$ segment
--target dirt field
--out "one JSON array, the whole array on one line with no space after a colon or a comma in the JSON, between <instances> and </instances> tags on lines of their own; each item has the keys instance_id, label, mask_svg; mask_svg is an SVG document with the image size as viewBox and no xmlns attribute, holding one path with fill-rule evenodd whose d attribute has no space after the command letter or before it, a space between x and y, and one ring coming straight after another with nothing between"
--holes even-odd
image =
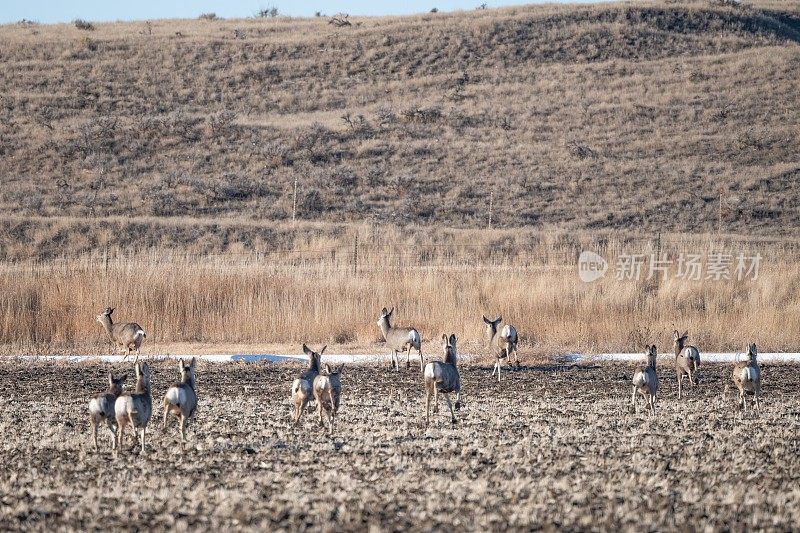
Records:
<instances>
[{"instance_id":1,"label":"dirt field","mask_svg":"<svg viewBox=\"0 0 800 533\"><path fill-rule=\"evenodd\" d=\"M800 402L796 393L800 366L763 365L764 411L759 418L734 419L731 396L723 406L719 394L730 371L728 365L705 365L703 386L678 403L673 372L663 364L658 418L628 413L630 364L586 368L537 366L506 374L502 385L489 379L490 366L461 369L465 405L454 428L443 408L429 430L424 429L422 387L418 370L390 374L386 368L346 367L340 425L331 438L307 415L301 429L289 429L289 386L300 366L285 364L220 364L199 366L200 411L189 432L190 445L181 453L174 424L166 433L154 419L146 456L140 456L129 443L118 459L105 447L96 454L89 444L87 397L103 389L109 365L0 363L0 428L4 437L0 450L0 522L2 529L231 528L241 529L414 530L447 529L493 530L533 528L671 530L758 528L788 530L800 524ZM153 363L154 404L176 376L173 362ZM109 433L100 433L107 447Z\"/></svg>"}]
</instances>

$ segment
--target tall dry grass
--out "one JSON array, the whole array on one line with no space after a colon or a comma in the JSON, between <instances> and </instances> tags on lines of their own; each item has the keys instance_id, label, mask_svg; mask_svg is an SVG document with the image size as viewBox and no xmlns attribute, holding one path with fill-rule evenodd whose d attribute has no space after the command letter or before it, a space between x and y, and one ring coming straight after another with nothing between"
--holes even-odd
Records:
<instances>
[{"instance_id":1,"label":"tall dry grass","mask_svg":"<svg viewBox=\"0 0 800 533\"><path fill-rule=\"evenodd\" d=\"M523 351L542 353L632 351L651 341L666 351L672 329L690 329L692 341L705 350L734 350L753 340L765 350L797 350L800 321L800 273L792 243L717 241L701 237L672 236L661 239L583 238L567 244L562 236L492 254L481 248L480 233L474 233L469 246L417 246L410 254L390 251L382 241L370 246L368 237L359 247L359 266L341 241L329 244L340 252L306 250L303 254L231 254L200 257L167 250L155 250L135 256L94 254L60 261L0 265L0 338L5 352L104 351L109 347L94 316L106 306L116 306L115 319L138 321L148 333L146 350L155 354L164 343L242 344L307 342L345 344L369 350L380 340L376 320L381 306L395 306L397 322L417 325L425 339L435 340L443 332L457 332L466 351L477 351L482 333L481 315L500 315L516 325L522 335ZM674 257L680 251L704 253L714 249L763 255L758 279L711 281L652 280L616 281L612 267L620 253L650 253L658 249ZM578 280L576 257L583 246L604 253L612 268L603 279L592 284Z\"/></svg>"}]
</instances>

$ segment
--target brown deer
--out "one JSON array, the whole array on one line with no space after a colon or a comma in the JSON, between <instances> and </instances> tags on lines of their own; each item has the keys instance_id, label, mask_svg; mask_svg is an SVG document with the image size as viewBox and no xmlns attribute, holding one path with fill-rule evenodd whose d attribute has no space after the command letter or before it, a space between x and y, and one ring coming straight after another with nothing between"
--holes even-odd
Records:
<instances>
[{"instance_id":1,"label":"brown deer","mask_svg":"<svg viewBox=\"0 0 800 533\"><path fill-rule=\"evenodd\" d=\"M140 430L141 453L145 454L146 434L146 428L152 415L152 401L150 371L147 363L142 365L136 361L135 365L136 377L136 386L134 392L121 395L115 400L115 413L117 424L117 453L121 450L124 431L125 427L130 423L135 435L137 430Z\"/></svg>"},{"instance_id":2,"label":"brown deer","mask_svg":"<svg viewBox=\"0 0 800 533\"><path fill-rule=\"evenodd\" d=\"M516 367L520 366L517 349L518 337L516 329L512 325L507 324L501 328L499 326L502 321L502 315L494 320L490 320L483 316L483 320L486 325L485 338L487 348L491 356L496 357L496 363L493 369L492 376L497 372L498 382L500 381L501 360L505 359L510 362L510 356L513 351L514 354Z\"/></svg>"},{"instance_id":3,"label":"brown deer","mask_svg":"<svg viewBox=\"0 0 800 533\"><path fill-rule=\"evenodd\" d=\"M309 358L308 368L296 379L293 381L291 391L294 407L293 426L297 425L310 400L313 395L313 381L320 372L321 357L327 346L322 347L319 352L315 352L309 348L305 343L302 346L303 351Z\"/></svg>"},{"instance_id":4,"label":"brown deer","mask_svg":"<svg viewBox=\"0 0 800 533\"><path fill-rule=\"evenodd\" d=\"M688 331L681 336L676 329L673 334L673 345L675 356L675 367L677 376L678 388L678 399L682 398L682 381L684 377L688 377L689 384L693 387L699 383L699 376L700 354L698 349L694 346L686 346L686 341L688 338Z\"/></svg>"},{"instance_id":5,"label":"brown deer","mask_svg":"<svg viewBox=\"0 0 800 533\"><path fill-rule=\"evenodd\" d=\"M743 412L746 411L746 406L745 393L753 394L754 398L755 409L760 415L760 405L759 398L761 390L760 369L757 360L757 345L754 343L747 346L747 360L736 362L733 369L732 379L739 392L739 399L738 406Z\"/></svg>"},{"instance_id":6,"label":"brown deer","mask_svg":"<svg viewBox=\"0 0 800 533\"><path fill-rule=\"evenodd\" d=\"M340 377L345 365L343 364L334 370L331 369L329 365L325 365L325 369L326 373L317 375L313 381L313 392L317 405L319 417L319 424L323 426L323 410L329 422L329 434L333 432L334 421L338 414L340 404L341 392L341 381Z\"/></svg>"},{"instance_id":7,"label":"brown deer","mask_svg":"<svg viewBox=\"0 0 800 533\"><path fill-rule=\"evenodd\" d=\"M434 361L427 364L424 370L424 381L426 392L426 426L429 425L431 400L433 396L434 413L438 413L438 393L442 393L445 397L451 414L451 421L454 425L457 422L450 399L449 394L456 393L455 411L461 408L460 387L460 378L457 366L456 336L452 334L448 339L447 335L442 335L442 343L444 354L444 362Z\"/></svg>"},{"instance_id":8,"label":"brown deer","mask_svg":"<svg viewBox=\"0 0 800 533\"><path fill-rule=\"evenodd\" d=\"M631 403L635 413L638 413L636 398L637 392L645 398L650 409L652 416L655 416L655 411L656 395L659 384L656 368L657 350L655 345L645 347L646 364L642 364L637 367L634 373L632 381L633 390L632 394Z\"/></svg>"},{"instance_id":9,"label":"brown deer","mask_svg":"<svg viewBox=\"0 0 800 533\"><path fill-rule=\"evenodd\" d=\"M390 323L390 318L394 309L388 311L385 307L382 309L378 324L386 343L392 351L392 367L399 372L399 363L398 352L406 351L407 355L407 368L410 368L410 354L412 347L418 351L420 363L420 370L424 370L424 360L421 351L421 337L418 331L412 327L392 327Z\"/></svg>"},{"instance_id":10,"label":"brown deer","mask_svg":"<svg viewBox=\"0 0 800 533\"><path fill-rule=\"evenodd\" d=\"M96 317L97 321L102 324L111 341L117 346L127 350L123 361L134 351L139 355L139 350L142 343L146 337L144 330L136 322L114 324L111 317L114 309L109 307Z\"/></svg>"},{"instance_id":11,"label":"brown deer","mask_svg":"<svg viewBox=\"0 0 800 533\"><path fill-rule=\"evenodd\" d=\"M189 365L185 364L183 358L178 361L178 368L181 378L181 382L171 386L166 393L163 400L164 407L162 428L166 428L168 414L171 413L179 419L179 428L181 439L181 445L183 446L186 440L185 431L187 420L193 416L196 410L198 404L198 400L196 386L196 360L193 356Z\"/></svg>"},{"instance_id":12,"label":"brown deer","mask_svg":"<svg viewBox=\"0 0 800 533\"><path fill-rule=\"evenodd\" d=\"M122 393L124 383L127 378L127 374L115 379L110 371L108 374L108 381L109 387L105 392L97 394L90 399L89 404L90 421L95 451L98 451L97 431L97 427L101 422L105 422L112 434L112 451L116 446L116 436L115 401Z\"/></svg>"}]
</instances>

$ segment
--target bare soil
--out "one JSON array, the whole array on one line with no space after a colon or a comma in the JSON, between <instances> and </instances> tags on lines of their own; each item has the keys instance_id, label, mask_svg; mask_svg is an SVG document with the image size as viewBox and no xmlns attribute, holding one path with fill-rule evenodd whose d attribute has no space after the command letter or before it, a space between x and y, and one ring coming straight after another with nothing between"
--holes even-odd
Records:
<instances>
[{"instance_id":1,"label":"bare soil","mask_svg":"<svg viewBox=\"0 0 800 533\"><path fill-rule=\"evenodd\" d=\"M792 529L800 522L800 463L798 366L763 365L764 396L761 416L736 417L731 394L723 401L721 392L730 375L729 365L705 365L702 384L678 402L673 369L661 366L658 416L629 413L631 365L575 366L538 365L506 373L501 385L489 378L490 366L462 367L463 405L457 425L451 426L445 403L428 430L423 423L424 396L418 369L390 373L388 368L347 367L343 376L344 389L340 423L330 437L309 412L298 429L290 428L289 385L301 366L290 364L204 364L199 367L200 408L190 428L187 450L180 449L174 420L164 432L156 408L144 457L129 440L119 458L111 454L109 432L104 433L99 453L90 446L87 406L89 394L103 389L107 370L132 372L129 366L86 364L24 364L9 361L0 364L0 429L4 437L0 450L0 523L3 529L132 529L143 528L331 530L422 530L439 529L494 530L539 528L625 530ZM173 362L152 363L154 405L177 375Z\"/></svg>"}]
</instances>

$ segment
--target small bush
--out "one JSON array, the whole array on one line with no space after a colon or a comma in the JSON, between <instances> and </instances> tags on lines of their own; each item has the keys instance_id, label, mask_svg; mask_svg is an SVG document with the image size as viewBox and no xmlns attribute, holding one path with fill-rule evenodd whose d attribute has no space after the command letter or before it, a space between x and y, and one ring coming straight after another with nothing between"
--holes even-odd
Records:
<instances>
[{"instance_id":1,"label":"small bush","mask_svg":"<svg viewBox=\"0 0 800 533\"><path fill-rule=\"evenodd\" d=\"M278 8L273 6L269 7L270 8L261 9L257 12L257 16L261 18L276 18L279 14Z\"/></svg>"},{"instance_id":2,"label":"small bush","mask_svg":"<svg viewBox=\"0 0 800 533\"><path fill-rule=\"evenodd\" d=\"M213 21L218 19L217 15L215 13L211 12L212 13L204 13L199 16L199 19L202 20Z\"/></svg>"},{"instance_id":3,"label":"small bush","mask_svg":"<svg viewBox=\"0 0 800 533\"><path fill-rule=\"evenodd\" d=\"M96 29L94 25L90 22L82 19L76 19L72 22L76 28L80 30L90 31L94 31Z\"/></svg>"}]
</instances>

